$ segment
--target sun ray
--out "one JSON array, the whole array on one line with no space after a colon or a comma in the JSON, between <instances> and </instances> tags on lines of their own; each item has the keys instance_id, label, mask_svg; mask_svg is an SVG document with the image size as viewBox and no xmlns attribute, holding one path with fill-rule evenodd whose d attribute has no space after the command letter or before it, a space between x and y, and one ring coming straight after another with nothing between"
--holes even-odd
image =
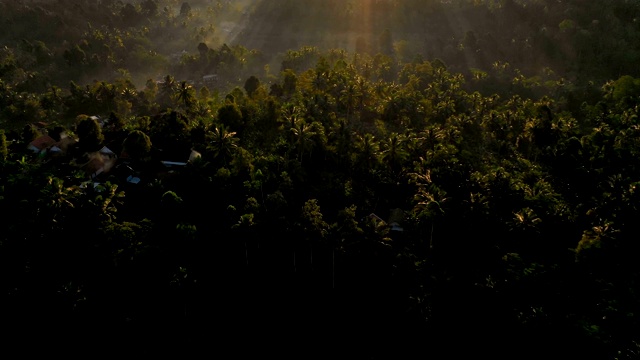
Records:
<instances>
[{"instance_id":1,"label":"sun ray","mask_svg":"<svg viewBox=\"0 0 640 360\"><path fill-rule=\"evenodd\" d=\"M367 47L371 47L374 38L374 33L373 4L374 0L356 0L351 1L353 10L350 17L350 21L353 21L349 28L350 30L348 38L349 43L349 47L358 50L358 42L364 40Z\"/></svg>"}]
</instances>

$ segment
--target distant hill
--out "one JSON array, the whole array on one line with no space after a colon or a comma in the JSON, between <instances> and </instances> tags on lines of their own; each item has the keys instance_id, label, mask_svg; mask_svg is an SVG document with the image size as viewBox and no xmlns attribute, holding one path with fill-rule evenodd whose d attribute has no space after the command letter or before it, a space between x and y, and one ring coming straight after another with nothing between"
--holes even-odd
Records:
<instances>
[{"instance_id":1,"label":"distant hill","mask_svg":"<svg viewBox=\"0 0 640 360\"><path fill-rule=\"evenodd\" d=\"M497 62L505 62L529 75L540 74L546 67L567 78L578 80L588 77L600 80L616 78L623 74L638 75L637 67L633 63L640 59L640 42L632 40L640 36L640 7L637 2L619 1L604 2L533 0L472 1L368 0L353 1L321 0L296 1L286 0L255 1L242 22L242 28L232 42L270 54L275 54L304 46L365 51L373 54L386 51L384 42L390 42L395 55L407 60L417 55L430 59L439 58L454 69L463 71L469 68L489 69ZM386 29L391 38L384 39Z\"/></svg>"},{"instance_id":2,"label":"distant hill","mask_svg":"<svg viewBox=\"0 0 640 360\"><path fill-rule=\"evenodd\" d=\"M42 91L47 83L66 85L70 79L83 84L101 78L112 79L125 69L137 85L143 85L147 79L175 73L186 79L198 78L210 69L198 65L198 45L203 42L210 49L219 49L226 44L259 53L260 57L246 61L243 71L258 75L266 64L280 64L283 53L305 47L315 47L321 50L342 49L351 53L384 54L399 62L410 62L417 58L430 60L439 59L452 71L467 75L506 66L529 78L552 73L575 84L602 83L624 75L639 76L640 46L640 4L634 1L532 0L429 0L308 0L176 1L163 0L113 1L32 0L0 2L0 22L5 25L0 36L0 74L6 82L25 85L25 89ZM32 74L13 74L14 61Z\"/></svg>"}]
</instances>

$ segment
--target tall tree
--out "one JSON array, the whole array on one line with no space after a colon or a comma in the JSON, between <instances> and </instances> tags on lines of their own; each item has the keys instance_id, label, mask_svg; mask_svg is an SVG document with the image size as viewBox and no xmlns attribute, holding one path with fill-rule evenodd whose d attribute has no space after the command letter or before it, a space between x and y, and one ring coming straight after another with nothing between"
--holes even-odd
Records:
<instances>
[{"instance_id":1,"label":"tall tree","mask_svg":"<svg viewBox=\"0 0 640 360\"><path fill-rule=\"evenodd\" d=\"M404 147L404 143L405 137L402 135L394 132L390 134L388 138L385 138L382 142L381 160L385 163L392 172L397 175L397 172L401 170L404 163L408 155Z\"/></svg>"},{"instance_id":2,"label":"tall tree","mask_svg":"<svg viewBox=\"0 0 640 360\"><path fill-rule=\"evenodd\" d=\"M176 90L175 96L178 101L185 111L189 112L194 104L196 100L195 95L195 91L192 86L187 83L186 81L182 81Z\"/></svg>"},{"instance_id":3,"label":"tall tree","mask_svg":"<svg viewBox=\"0 0 640 360\"><path fill-rule=\"evenodd\" d=\"M329 231L329 225L324 219L317 199L310 199L305 202L302 209L300 221L305 238L308 243L310 252L310 265L313 270L313 252L314 244L319 244L325 241Z\"/></svg>"},{"instance_id":4,"label":"tall tree","mask_svg":"<svg viewBox=\"0 0 640 360\"><path fill-rule=\"evenodd\" d=\"M242 131L244 124L243 116L241 111L237 104L234 102L232 103L228 103L218 109L217 116L219 121L226 127L230 129L235 132Z\"/></svg>"},{"instance_id":5,"label":"tall tree","mask_svg":"<svg viewBox=\"0 0 640 360\"><path fill-rule=\"evenodd\" d=\"M190 17L192 14L192 9L188 2L183 2L180 9L180 16L183 17Z\"/></svg>"},{"instance_id":6,"label":"tall tree","mask_svg":"<svg viewBox=\"0 0 640 360\"><path fill-rule=\"evenodd\" d=\"M171 75L166 75L163 80L160 86L158 93L158 98L157 100L161 107L165 107L164 108L173 106L173 98L178 87L175 78Z\"/></svg>"},{"instance_id":7,"label":"tall tree","mask_svg":"<svg viewBox=\"0 0 640 360\"><path fill-rule=\"evenodd\" d=\"M128 157L134 160L144 161L150 153L151 152L152 144L151 140L147 134L139 130L134 130L126 138L123 143L123 153Z\"/></svg>"},{"instance_id":8,"label":"tall tree","mask_svg":"<svg viewBox=\"0 0 640 360\"><path fill-rule=\"evenodd\" d=\"M9 153L8 151L8 147L7 138L4 130L0 128L0 158L3 162L4 161L6 160Z\"/></svg>"},{"instance_id":9,"label":"tall tree","mask_svg":"<svg viewBox=\"0 0 640 360\"><path fill-rule=\"evenodd\" d=\"M311 147L312 143L312 130L311 126L306 124L306 123L303 119L299 119L290 130L292 132L293 138L295 142L295 147L298 151L298 159L302 164L302 159L305 151Z\"/></svg>"},{"instance_id":10,"label":"tall tree","mask_svg":"<svg viewBox=\"0 0 640 360\"><path fill-rule=\"evenodd\" d=\"M214 128L211 134L211 140L209 146L209 150L211 150L215 159L221 160L223 164L227 164L233 156L238 146L239 139L235 136L237 132L229 132L223 124Z\"/></svg>"},{"instance_id":11,"label":"tall tree","mask_svg":"<svg viewBox=\"0 0 640 360\"><path fill-rule=\"evenodd\" d=\"M245 81L244 88L249 98L252 98L254 94L258 89L260 86L260 82L258 78L252 75Z\"/></svg>"},{"instance_id":12,"label":"tall tree","mask_svg":"<svg viewBox=\"0 0 640 360\"><path fill-rule=\"evenodd\" d=\"M78 137L79 143L83 151L87 152L96 151L101 147L104 140L101 127L97 119L93 117L90 117L86 116L80 116L80 120L76 126L76 133Z\"/></svg>"}]
</instances>

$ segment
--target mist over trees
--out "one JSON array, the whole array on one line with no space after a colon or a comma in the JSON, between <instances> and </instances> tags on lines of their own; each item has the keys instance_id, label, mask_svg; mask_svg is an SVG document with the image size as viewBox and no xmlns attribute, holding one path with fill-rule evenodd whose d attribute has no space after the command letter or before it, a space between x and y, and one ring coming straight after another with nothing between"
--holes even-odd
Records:
<instances>
[{"instance_id":1,"label":"mist over trees","mask_svg":"<svg viewBox=\"0 0 640 360\"><path fill-rule=\"evenodd\" d=\"M354 0L122 1L20 0L0 2L0 138L0 298L7 348L34 354L197 356L233 350L247 356L391 358L486 356L503 359L553 357L633 360L640 352L637 188L640 180L638 110L640 91L639 4L633 1L483 0Z\"/></svg>"}]
</instances>

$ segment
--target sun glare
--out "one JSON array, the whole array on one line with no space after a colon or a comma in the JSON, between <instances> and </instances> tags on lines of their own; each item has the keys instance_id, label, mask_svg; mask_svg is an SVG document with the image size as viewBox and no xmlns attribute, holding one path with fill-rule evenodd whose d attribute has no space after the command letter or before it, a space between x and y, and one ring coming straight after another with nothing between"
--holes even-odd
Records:
<instances>
[{"instance_id":1,"label":"sun glare","mask_svg":"<svg viewBox=\"0 0 640 360\"><path fill-rule=\"evenodd\" d=\"M347 28L351 30L348 35L348 42L351 44L357 44L358 38L364 39L367 44L371 45L371 43L375 37L373 5L373 0L351 0L348 4L347 17L351 23Z\"/></svg>"}]
</instances>

